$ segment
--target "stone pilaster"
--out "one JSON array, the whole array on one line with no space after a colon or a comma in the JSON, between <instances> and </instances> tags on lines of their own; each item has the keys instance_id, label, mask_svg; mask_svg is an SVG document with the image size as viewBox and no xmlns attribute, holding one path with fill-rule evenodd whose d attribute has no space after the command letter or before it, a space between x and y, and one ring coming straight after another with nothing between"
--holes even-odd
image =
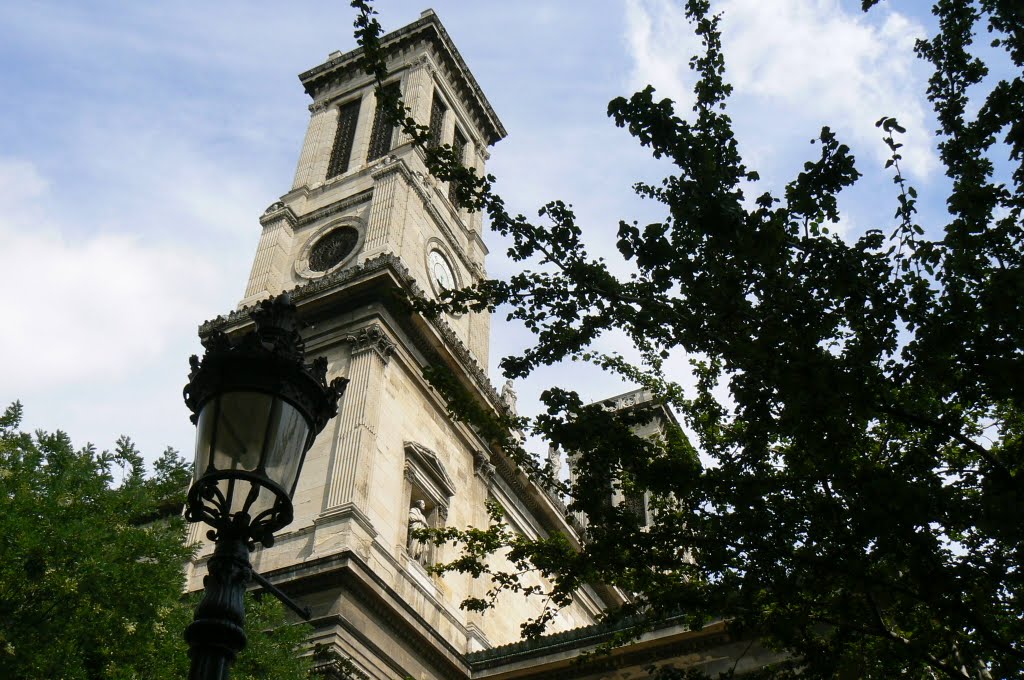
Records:
<instances>
[{"instance_id":1,"label":"stone pilaster","mask_svg":"<svg viewBox=\"0 0 1024 680\"><path fill-rule=\"evenodd\" d=\"M373 324L357 331L345 339L351 346L352 355L349 372L349 380L339 417L338 435L328 484L325 513L348 505L365 510L367 504L371 470L376 449L385 369L394 350L394 345L379 325Z\"/></svg>"},{"instance_id":2,"label":"stone pilaster","mask_svg":"<svg viewBox=\"0 0 1024 680\"><path fill-rule=\"evenodd\" d=\"M489 366L489 346L491 313L485 310L480 312L474 312L469 317L469 351L481 367Z\"/></svg>"},{"instance_id":3,"label":"stone pilaster","mask_svg":"<svg viewBox=\"0 0 1024 680\"><path fill-rule=\"evenodd\" d=\"M334 106L327 106L324 102L312 104L309 108L312 114L298 163L292 189L315 184L323 181L326 174L326 165L329 160L329 156L333 134L337 126L338 109Z\"/></svg>"},{"instance_id":4,"label":"stone pilaster","mask_svg":"<svg viewBox=\"0 0 1024 680\"><path fill-rule=\"evenodd\" d=\"M364 257L369 258L388 250L387 246L389 241L398 241L397 237L392 236L389 231L399 220L394 219L400 212L400 204L406 193L400 163L390 156L386 156L372 173L374 181L373 200L368 220L363 250Z\"/></svg>"},{"instance_id":5,"label":"stone pilaster","mask_svg":"<svg viewBox=\"0 0 1024 680\"><path fill-rule=\"evenodd\" d=\"M409 108L414 119L421 123L429 123L431 102L433 90L433 75L436 69L427 54L423 54L412 61L404 79L403 98L405 105ZM400 146L412 140L400 127L397 132L395 147Z\"/></svg>"},{"instance_id":6,"label":"stone pilaster","mask_svg":"<svg viewBox=\"0 0 1024 680\"><path fill-rule=\"evenodd\" d=\"M260 219L263 229L251 271L242 307L264 298L280 293L284 288L286 271L289 265L293 238L295 218L290 209L280 202L276 202L269 207Z\"/></svg>"}]
</instances>

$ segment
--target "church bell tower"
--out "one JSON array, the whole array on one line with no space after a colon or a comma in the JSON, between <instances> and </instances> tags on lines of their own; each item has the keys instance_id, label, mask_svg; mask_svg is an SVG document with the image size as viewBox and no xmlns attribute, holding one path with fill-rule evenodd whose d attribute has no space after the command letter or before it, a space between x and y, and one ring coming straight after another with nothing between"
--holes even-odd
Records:
<instances>
[{"instance_id":1,"label":"church bell tower","mask_svg":"<svg viewBox=\"0 0 1024 680\"><path fill-rule=\"evenodd\" d=\"M407 135L385 122L377 106L373 81L359 66L360 49L344 54L335 51L325 63L299 76L311 99L311 116L291 190L270 206L260 220L263 230L242 306L296 287L311 284L323 285L356 268L384 257L395 256L424 294L435 295L439 289L469 285L484 277L485 246L481 213L471 213L455 204L453 187L430 176ZM505 137L505 130L433 11L428 9L416 22L386 36L390 76L385 86L399 90L414 119L428 125L439 144L451 144L466 166L482 174L488 147ZM486 312L445 318L448 325L480 365L486 365L490 322Z\"/></svg>"},{"instance_id":2,"label":"church bell tower","mask_svg":"<svg viewBox=\"0 0 1024 680\"><path fill-rule=\"evenodd\" d=\"M372 677L469 677L465 654L518 639L519 622L536 613L539 603L510 601L500 616L484 617L457 607L464 598L485 596L488 585L461 575L434 576L426 567L454 556L454 549L417 542L409 530L417 526L487 526L486 500L491 497L508 509L509 522L528 535L573 531L556 503L470 427L449 418L445 404L422 376L425 366L444 365L481 403L497 410L508 408L486 378L490 324L488 311L430 318L410 311L401 298L410 293L429 297L479 281L485 276L485 229L481 215L459 207L451 187L428 173L420 150L379 114L373 78L362 72L359 50L331 53L326 62L300 75L311 114L291 188L259 217L262 228L245 295L236 311L201 326L200 333L243 331L250 323L249 310L256 301L288 291L298 308L308 355L328 358L328 376L350 379L336 418L327 425L306 456L294 498L295 520L277 536L275 545L252 554L254 569L313 608L314 641L340 651ZM412 116L461 156L463 164L483 174L489 147L505 136L504 128L437 16L428 9L418 20L380 39L390 75L384 86L398 89ZM565 614L565 628L593 621L602 604L587 594ZM190 589L199 589L211 547L206 545L190 569Z\"/></svg>"}]
</instances>

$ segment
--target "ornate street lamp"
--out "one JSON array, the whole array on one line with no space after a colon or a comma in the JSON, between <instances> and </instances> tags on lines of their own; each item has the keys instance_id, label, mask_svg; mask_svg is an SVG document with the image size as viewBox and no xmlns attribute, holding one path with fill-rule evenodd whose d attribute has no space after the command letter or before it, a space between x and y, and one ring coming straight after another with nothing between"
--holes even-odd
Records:
<instances>
[{"instance_id":1,"label":"ornate street lamp","mask_svg":"<svg viewBox=\"0 0 1024 680\"><path fill-rule=\"evenodd\" d=\"M270 547L275 533L293 520L292 498L306 451L329 420L337 414L337 403L348 380L326 381L326 359L319 357L310 365L304 364L304 344L296 328L296 309L287 294L259 303L251 313L255 329L236 339L217 330L203 339L204 357L190 357L191 373L183 394L197 428L195 474L189 493L186 517L191 522L203 521L212 527L207 536L216 543L204 582L205 594L185 635L190 645L191 679L227 679L232 662L245 645L243 593L252 577L269 586L251 567L249 553L257 543Z\"/></svg>"}]
</instances>

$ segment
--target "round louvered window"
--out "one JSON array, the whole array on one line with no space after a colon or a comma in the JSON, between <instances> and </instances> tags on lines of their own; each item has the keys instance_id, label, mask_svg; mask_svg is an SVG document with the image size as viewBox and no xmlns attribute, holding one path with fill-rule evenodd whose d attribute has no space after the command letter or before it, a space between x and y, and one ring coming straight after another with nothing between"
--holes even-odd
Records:
<instances>
[{"instance_id":1,"label":"round louvered window","mask_svg":"<svg viewBox=\"0 0 1024 680\"><path fill-rule=\"evenodd\" d=\"M346 259L352 252L358 241L359 233L355 228L348 226L342 226L327 233L316 242L309 251L308 262L309 269L314 272L325 272Z\"/></svg>"}]
</instances>

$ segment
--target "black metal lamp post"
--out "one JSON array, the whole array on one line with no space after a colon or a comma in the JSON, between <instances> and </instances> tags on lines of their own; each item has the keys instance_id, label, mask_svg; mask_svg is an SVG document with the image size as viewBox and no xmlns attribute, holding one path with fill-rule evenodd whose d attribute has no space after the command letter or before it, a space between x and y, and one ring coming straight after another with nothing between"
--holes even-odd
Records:
<instances>
[{"instance_id":1,"label":"black metal lamp post","mask_svg":"<svg viewBox=\"0 0 1024 680\"><path fill-rule=\"evenodd\" d=\"M190 357L191 373L183 394L197 428L195 476L188 495L187 520L205 522L212 527L207 536L216 543L204 582L205 594L185 635L190 645L191 679L228 679L231 664L245 645L243 592L254 575L248 556L257 542L268 547L274 543L273 533L293 520L292 498L306 451L329 420L337 413L337 402L347 382L342 378L326 383L326 360L321 357L308 366L304 361L304 344L296 328L296 309L287 294L260 303L251 314L256 328L235 340L218 331L203 339L204 357Z\"/></svg>"}]
</instances>

